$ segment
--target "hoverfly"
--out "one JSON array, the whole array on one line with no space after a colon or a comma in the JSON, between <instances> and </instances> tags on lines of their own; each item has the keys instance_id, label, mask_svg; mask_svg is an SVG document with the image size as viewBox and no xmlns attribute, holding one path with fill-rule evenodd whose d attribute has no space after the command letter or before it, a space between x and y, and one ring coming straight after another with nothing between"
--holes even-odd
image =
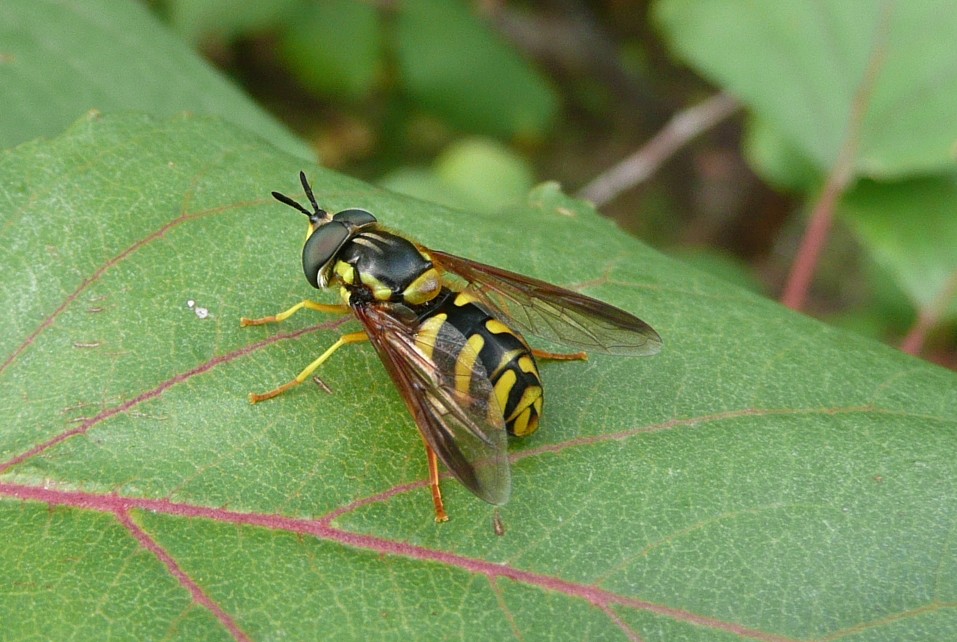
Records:
<instances>
[{"instance_id":1,"label":"hoverfly","mask_svg":"<svg viewBox=\"0 0 957 642\"><path fill-rule=\"evenodd\" d=\"M240 320L243 327L283 321L302 309L354 315L364 330L344 335L289 382L263 394L248 395L253 404L279 395L303 382L342 345L370 340L412 415L425 444L436 522L448 520L440 491L437 459L442 461L454 477L478 497L494 505L504 505L510 494L510 475L506 435L525 436L537 430L543 407L542 384L535 358L584 359L587 353L555 354L530 348L520 331L578 348L619 355L650 355L660 351L661 338L647 323L624 311L584 295L522 275L424 247L382 227L369 211L349 208L332 215L319 207L304 172L299 179L312 207L310 211L288 196L272 191L273 198L309 217L309 229L301 256L307 281L316 289L339 288L342 304L332 305L305 300L274 316Z\"/></svg>"}]
</instances>

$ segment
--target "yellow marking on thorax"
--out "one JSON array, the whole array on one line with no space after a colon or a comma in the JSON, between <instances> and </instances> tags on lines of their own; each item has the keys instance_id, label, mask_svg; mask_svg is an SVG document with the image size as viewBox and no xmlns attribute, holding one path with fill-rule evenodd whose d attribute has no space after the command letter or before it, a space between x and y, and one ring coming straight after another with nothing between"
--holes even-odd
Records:
<instances>
[{"instance_id":1,"label":"yellow marking on thorax","mask_svg":"<svg viewBox=\"0 0 957 642\"><path fill-rule=\"evenodd\" d=\"M334 271L341 279L345 284L353 285L355 281L355 270L353 266L343 261L337 261L334 267Z\"/></svg>"},{"instance_id":2,"label":"yellow marking on thorax","mask_svg":"<svg viewBox=\"0 0 957 642\"><path fill-rule=\"evenodd\" d=\"M365 272L360 272L359 275L362 284L370 288L375 299L381 301L390 301L393 295L392 289L378 280L375 276Z\"/></svg>"},{"instance_id":3,"label":"yellow marking on thorax","mask_svg":"<svg viewBox=\"0 0 957 642\"><path fill-rule=\"evenodd\" d=\"M377 244L369 238L366 238L362 236L357 236L352 238L352 242L365 247L371 250L380 256L384 254L384 250ZM377 236L375 237L385 241L381 237Z\"/></svg>"},{"instance_id":4,"label":"yellow marking on thorax","mask_svg":"<svg viewBox=\"0 0 957 642\"><path fill-rule=\"evenodd\" d=\"M432 267L424 272L411 283L402 293L403 300L410 305L417 305L425 303L435 298L441 292L441 280L438 271Z\"/></svg>"}]
</instances>

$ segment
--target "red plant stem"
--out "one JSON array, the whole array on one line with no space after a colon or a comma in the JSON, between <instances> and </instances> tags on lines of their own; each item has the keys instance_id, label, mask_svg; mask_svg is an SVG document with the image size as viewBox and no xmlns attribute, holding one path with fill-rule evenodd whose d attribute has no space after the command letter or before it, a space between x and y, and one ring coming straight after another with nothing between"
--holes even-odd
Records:
<instances>
[{"instance_id":1,"label":"red plant stem","mask_svg":"<svg viewBox=\"0 0 957 642\"><path fill-rule=\"evenodd\" d=\"M808 226L793 264L782 297L782 304L796 311L802 309L822 250L828 236L837 204L847 185L847 179L839 176L836 168L835 172L831 174L821 196L815 205Z\"/></svg>"},{"instance_id":2,"label":"red plant stem","mask_svg":"<svg viewBox=\"0 0 957 642\"><path fill-rule=\"evenodd\" d=\"M853 98L846 134L837 159L828 177L820 197L813 208L811 218L788 277L782 296L782 303L792 309L799 310L804 307L811 281L834 217L834 212L841 197L854 179L856 157L860 136L860 127L866 113L871 95L886 53L892 9L892 3L884 3L882 14L876 29L874 46L868 62L868 66Z\"/></svg>"},{"instance_id":3,"label":"red plant stem","mask_svg":"<svg viewBox=\"0 0 957 642\"><path fill-rule=\"evenodd\" d=\"M900 348L903 352L917 356L921 351L926 340L927 334L937 325L951 303L957 295L957 269L950 276L932 302L918 311L918 318L901 343Z\"/></svg>"}]
</instances>

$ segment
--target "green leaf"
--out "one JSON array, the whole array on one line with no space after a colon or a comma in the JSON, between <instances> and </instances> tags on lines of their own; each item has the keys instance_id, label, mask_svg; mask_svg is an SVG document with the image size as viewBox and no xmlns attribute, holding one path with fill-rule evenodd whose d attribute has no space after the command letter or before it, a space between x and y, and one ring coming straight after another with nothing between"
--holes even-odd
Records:
<instances>
[{"instance_id":1,"label":"green leaf","mask_svg":"<svg viewBox=\"0 0 957 642\"><path fill-rule=\"evenodd\" d=\"M749 163L761 176L766 181L779 190L806 193L813 192L821 184L823 175L822 170L800 152L783 137L783 132L757 117L753 117L748 120L743 143L743 150Z\"/></svg>"},{"instance_id":2,"label":"green leaf","mask_svg":"<svg viewBox=\"0 0 957 642\"><path fill-rule=\"evenodd\" d=\"M165 121L130 115L85 119L57 139L29 143L0 156L0 266L0 306L8 312L0 342L0 621L10 639L494 639L688 639L953 638L955 591L957 377L952 373L819 323L651 251L548 183L530 193L527 205L494 215L457 212L392 194L315 167L304 167L325 207L368 206L385 223L434 246L573 287L639 314L663 334L664 351L648 359L592 355L587 363L543 363L547 423L536 435L512 445L513 495L501 512L505 535L494 535L491 508L448 479L443 484L452 521L434 524L420 439L384 369L369 346L344 347L320 372L333 395L308 384L267 403L250 407L245 394L284 383L353 323L304 312L276 327L239 328L239 316L270 314L314 294L300 272L304 218L268 197L271 189L297 195L301 161L220 120L186 117Z\"/></svg>"},{"instance_id":3,"label":"green leaf","mask_svg":"<svg viewBox=\"0 0 957 642\"><path fill-rule=\"evenodd\" d=\"M937 171L950 166L957 129L957 47L957 3L953 0L930 0L918 2L848 2L844 0L798 0L786 2L663 0L656 5L656 17L678 53L693 66L744 101L793 148L816 163L823 172L834 166L846 144L854 148L855 172L869 177L899 177L911 174Z\"/></svg>"},{"instance_id":4,"label":"green leaf","mask_svg":"<svg viewBox=\"0 0 957 642\"><path fill-rule=\"evenodd\" d=\"M305 158L315 158L306 145L242 94L151 15L140 3L105 0L85 0L81 2L59 2L52 0L6 0L0 3L0 91L3 100L3 116L0 120L0 146L7 147L41 136L54 136L90 109L105 113L134 110L164 117L183 112L216 115L256 132L279 147Z\"/></svg>"},{"instance_id":5,"label":"green leaf","mask_svg":"<svg viewBox=\"0 0 957 642\"><path fill-rule=\"evenodd\" d=\"M892 184L862 182L841 203L841 215L851 226L868 251L896 282L918 310L929 308L945 291L957 272L957 176L915 179ZM950 300L941 311L944 318L957 318L957 301Z\"/></svg>"},{"instance_id":6,"label":"green leaf","mask_svg":"<svg viewBox=\"0 0 957 642\"><path fill-rule=\"evenodd\" d=\"M255 30L261 30L275 25L294 13L301 11L302 0L165 0L161 2L165 9L172 27L179 35L189 42L198 43L210 36L227 39Z\"/></svg>"},{"instance_id":7,"label":"green leaf","mask_svg":"<svg viewBox=\"0 0 957 642\"><path fill-rule=\"evenodd\" d=\"M320 93L342 98L360 98L370 93L383 65L380 21L377 8L372 5L352 0L327 0L319 3L310 3L301 7L282 38L282 51L291 68L305 85Z\"/></svg>"},{"instance_id":8,"label":"green leaf","mask_svg":"<svg viewBox=\"0 0 957 642\"><path fill-rule=\"evenodd\" d=\"M408 0L400 3L395 25L397 61L405 88L417 102L467 131L503 137L539 138L543 135L556 115L558 99L545 80L472 14L461 0Z\"/></svg>"}]
</instances>

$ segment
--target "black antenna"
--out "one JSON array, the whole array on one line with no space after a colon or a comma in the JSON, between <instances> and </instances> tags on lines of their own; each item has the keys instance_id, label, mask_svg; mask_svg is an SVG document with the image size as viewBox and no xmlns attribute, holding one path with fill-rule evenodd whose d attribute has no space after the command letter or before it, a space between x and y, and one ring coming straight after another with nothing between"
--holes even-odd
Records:
<instances>
[{"instance_id":1,"label":"black antenna","mask_svg":"<svg viewBox=\"0 0 957 642\"><path fill-rule=\"evenodd\" d=\"M311 223L317 225L327 218L330 218L328 212L319 207L313 193L313 191L305 175L304 171L300 171L300 179L304 190L312 206L314 211L310 212L295 200L283 194L273 191L272 196L277 200L284 204L293 208L309 217Z\"/></svg>"}]
</instances>

